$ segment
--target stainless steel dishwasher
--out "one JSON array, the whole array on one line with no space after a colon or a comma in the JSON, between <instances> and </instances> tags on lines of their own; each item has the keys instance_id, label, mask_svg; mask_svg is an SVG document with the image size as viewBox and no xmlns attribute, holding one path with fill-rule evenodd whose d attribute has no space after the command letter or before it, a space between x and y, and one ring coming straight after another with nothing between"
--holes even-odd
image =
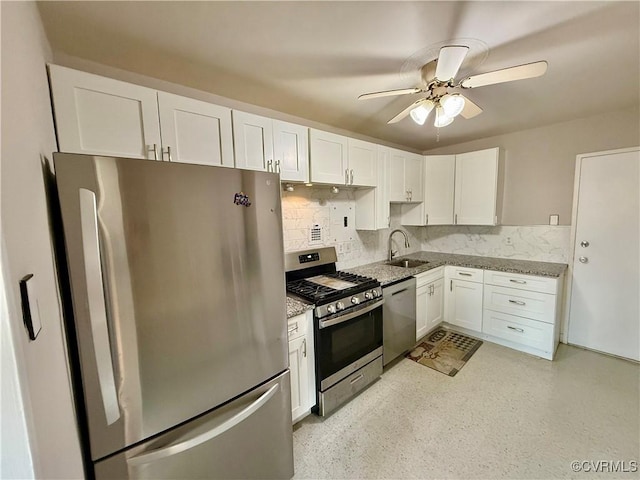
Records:
<instances>
[{"instance_id":1,"label":"stainless steel dishwasher","mask_svg":"<svg viewBox=\"0 0 640 480\"><path fill-rule=\"evenodd\" d=\"M414 346L416 342L416 278L411 278L383 288L383 297L385 301L383 308L383 360L384 366Z\"/></svg>"}]
</instances>

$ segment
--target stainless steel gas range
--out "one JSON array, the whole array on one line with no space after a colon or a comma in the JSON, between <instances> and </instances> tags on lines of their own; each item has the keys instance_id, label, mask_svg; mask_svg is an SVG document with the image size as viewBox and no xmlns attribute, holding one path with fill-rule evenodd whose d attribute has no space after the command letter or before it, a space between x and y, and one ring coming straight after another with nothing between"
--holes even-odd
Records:
<instances>
[{"instance_id":1,"label":"stainless steel gas range","mask_svg":"<svg viewBox=\"0 0 640 480\"><path fill-rule=\"evenodd\" d=\"M314 304L314 332L315 336L317 404L313 411L322 416L329 414L378 378L383 370L383 353L382 290L379 282L374 279L336 270L337 255L334 247L319 248L285 254L286 284L287 293Z\"/></svg>"}]
</instances>

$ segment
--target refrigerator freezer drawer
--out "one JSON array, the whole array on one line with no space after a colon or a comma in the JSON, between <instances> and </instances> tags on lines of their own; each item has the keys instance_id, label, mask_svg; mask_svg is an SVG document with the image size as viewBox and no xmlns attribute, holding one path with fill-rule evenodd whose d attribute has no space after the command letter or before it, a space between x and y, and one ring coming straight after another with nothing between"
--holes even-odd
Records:
<instances>
[{"instance_id":1,"label":"refrigerator freezer drawer","mask_svg":"<svg viewBox=\"0 0 640 480\"><path fill-rule=\"evenodd\" d=\"M281 375L224 406L176 428L154 439L96 463L95 476L97 480L112 479L174 479L178 478L201 479L286 479L293 477L293 456L290 391L290 377L288 370Z\"/></svg>"}]
</instances>

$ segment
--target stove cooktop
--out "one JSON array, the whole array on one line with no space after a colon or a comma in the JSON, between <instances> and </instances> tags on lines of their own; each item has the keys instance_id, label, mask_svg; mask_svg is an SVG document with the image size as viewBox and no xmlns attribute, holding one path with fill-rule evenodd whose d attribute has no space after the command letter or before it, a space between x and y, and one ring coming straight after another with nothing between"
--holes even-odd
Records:
<instances>
[{"instance_id":1,"label":"stove cooktop","mask_svg":"<svg viewBox=\"0 0 640 480\"><path fill-rule=\"evenodd\" d=\"M287 282L286 287L287 291L317 305L321 305L335 300L344 298L380 286L379 282L375 279L346 272L337 271L337 272L323 274Z\"/></svg>"}]
</instances>

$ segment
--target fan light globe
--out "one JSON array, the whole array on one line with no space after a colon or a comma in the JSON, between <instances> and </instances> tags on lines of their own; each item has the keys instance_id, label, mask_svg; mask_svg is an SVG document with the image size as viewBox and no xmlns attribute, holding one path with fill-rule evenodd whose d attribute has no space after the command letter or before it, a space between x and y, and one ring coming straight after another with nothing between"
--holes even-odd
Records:
<instances>
[{"instance_id":1,"label":"fan light globe","mask_svg":"<svg viewBox=\"0 0 640 480\"><path fill-rule=\"evenodd\" d=\"M434 104L430 99L417 107L410 111L410 115L413 121L419 125L424 125L426 119L433 108Z\"/></svg>"},{"instance_id":2,"label":"fan light globe","mask_svg":"<svg viewBox=\"0 0 640 480\"><path fill-rule=\"evenodd\" d=\"M458 94L445 94L440 101L440 103L444 111L445 115L452 118L460 114L464 108L465 104L465 98Z\"/></svg>"},{"instance_id":3,"label":"fan light globe","mask_svg":"<svg viewBox=\"0 0 640 480\"><path fill-rule=\"evenodd\" d=\"M438 128L444 127L450 125L454 119L446 114L443 108L439 106L436 110L436 118L434 122L434 126Z\"/></svg>"}]
</instances>

